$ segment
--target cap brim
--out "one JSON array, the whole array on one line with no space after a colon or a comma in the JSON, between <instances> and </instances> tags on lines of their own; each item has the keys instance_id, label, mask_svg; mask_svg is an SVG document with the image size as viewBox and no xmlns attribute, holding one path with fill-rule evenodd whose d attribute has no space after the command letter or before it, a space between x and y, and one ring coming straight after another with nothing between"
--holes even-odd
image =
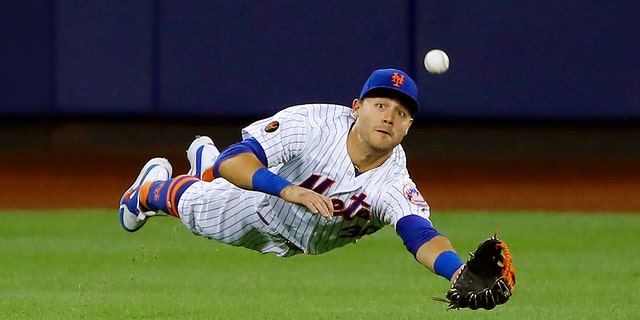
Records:
<instances>
[{"instance_id":1,"label":"cap brim","mask_svg":"<svg viewBox=\"0 0 640 320\"><path fill-rule=\"evenodd\" d=\"M360 96L360 99L367 97L381 96L386 97L393 97L394 95L383 94L383 92L391 92L395 93L395 95L401 102L404 105L409 109L412 115L416 114L419 111L420 107L419 103L412 97L403 91L395 87L387 86L377 86L368 89L365 93Z\"/></svg>"}]
</instances>

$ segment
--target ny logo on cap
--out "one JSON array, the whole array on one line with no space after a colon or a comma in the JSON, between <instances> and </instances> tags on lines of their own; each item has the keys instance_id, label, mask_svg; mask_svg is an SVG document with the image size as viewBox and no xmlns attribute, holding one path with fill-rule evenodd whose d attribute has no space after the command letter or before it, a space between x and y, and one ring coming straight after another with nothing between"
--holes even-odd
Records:
<instances>
[{"instance_id":1,"label":"ny logo on cap","mask_svg":"<svg viewBox=\"0 0 640 320\"><path fill-rule=\"evenodd\" d=\"M392 82L395 87L400 87L404 82L404 75L400 75L396 72L397 73L394 73L391 79Z\"/></svg>"}]
</instances>

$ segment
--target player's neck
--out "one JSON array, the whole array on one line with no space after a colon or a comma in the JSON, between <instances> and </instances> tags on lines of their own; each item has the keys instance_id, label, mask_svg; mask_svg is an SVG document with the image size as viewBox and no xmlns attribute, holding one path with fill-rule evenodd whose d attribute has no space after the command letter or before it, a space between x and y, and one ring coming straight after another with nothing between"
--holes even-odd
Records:
<instances>
[{"instance_id":1,"label":"player's neck","mask_svg":"<svg viewBox=\"0 0 640 320\"><path fill-rule=\"evenodd\" d=\"M347 151L351 161L359 172L363 173L378 167L384 163L389 158L392 153L392 150L384 151L379 151L372 148L366 144L360 143L356 140L359 139L354 135L350 134L347 140Z\"/></svg>"}]
</instances>

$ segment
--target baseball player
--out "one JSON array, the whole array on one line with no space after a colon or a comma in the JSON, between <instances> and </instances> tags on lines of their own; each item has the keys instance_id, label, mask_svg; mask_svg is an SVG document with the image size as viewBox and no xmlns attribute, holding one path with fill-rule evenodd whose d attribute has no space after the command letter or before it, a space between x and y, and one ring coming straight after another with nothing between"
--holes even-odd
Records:
<instances>
[{"instance_id":1,"label":"baseball player","mask_svg":"<svg viewBox=\"0 0 640 320\"><path fill-rule=\"evenodd\" d=\"M447 238L438 232L429 220L431 210L407 172L405 154L400 144L413 122L413 115L419 110L417 85L405 72L395 69L381 69L373 72L350 107L331 104L308 104L289 107L268 118L255 122L242 130L243 140L219 153L210 137L197 137L186 151L191 168L188 174L172 177L172 167L165 158L153 158L145 165L131 187L122 196L119 213L121 225L126 231L134 232L141 228L149 217L160 211L179 218L191 232L229 244L284 257L300 254L321 254L353 242L388 225L392 226L414 258L434 273L452 281L463 265Z\"/></svg>"}]
</instances>

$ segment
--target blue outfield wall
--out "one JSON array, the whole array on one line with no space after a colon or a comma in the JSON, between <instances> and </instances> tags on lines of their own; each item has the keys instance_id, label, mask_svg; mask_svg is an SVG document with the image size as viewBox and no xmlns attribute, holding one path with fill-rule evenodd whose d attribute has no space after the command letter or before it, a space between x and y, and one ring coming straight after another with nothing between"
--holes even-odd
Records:
<instances>
[{"instance_id":1,"label":"blue outfield wall","mask_svg":"<svg viewBox=\"0 0 640 320\"><path fill-rule=\"evenodd\" d=\"M640 1L566 1L560 2L518 1L462 2L415 0L394 1L372 0L338 1L56 1L26 0L0 4L0 116L122 116L131 115L161 117L188 116L254 118L268 115L288 105L311 102L326 102L350 104L371 71L379 67L403 68L418 81L423 109L418 118L479 120L640 120ZM451 69L444 75L429 75L422 65L423 56L430 48L443 48L451 57Z\"/></svg>"}]
</instances>

